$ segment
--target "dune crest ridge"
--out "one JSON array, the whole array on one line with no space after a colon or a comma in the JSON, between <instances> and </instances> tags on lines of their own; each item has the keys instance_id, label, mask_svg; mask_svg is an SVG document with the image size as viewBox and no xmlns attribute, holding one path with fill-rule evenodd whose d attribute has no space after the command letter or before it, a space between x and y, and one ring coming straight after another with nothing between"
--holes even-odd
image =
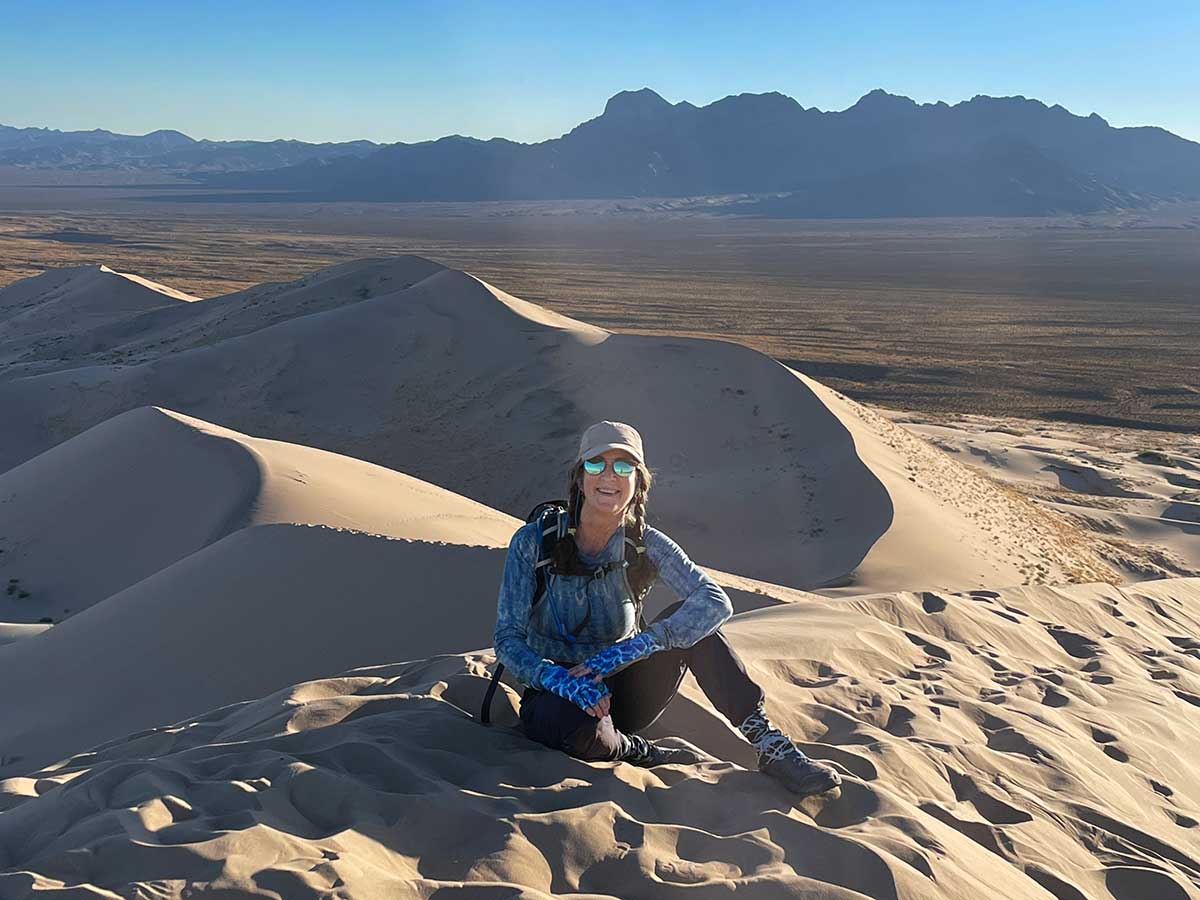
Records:
<instances>
[{"instance_id":1,"label":"dune crest ridge","mask_svg":"<svg viewBox=\"0 0 1200 900\"><path fill-rule=\"evenodd\" d=\"M315 449L255 438L163 408L143 407L117 415L0 476L0 533L4 550L0 568L18 581L29 597L0 596L0 621L33 622L46 615L58 622L242 528L271 523L317 524L412 540L504 547L519 522L476 502L380 466Z\"/></svg>"},{"instance_id":2,"label":"dune crest ridge","mask_svg":"<svg viewBox=\"0 0 1200 900\"><path fill-rule=\"evenodd\" d=\"M0 288L0 359L4 358L10 341L43 339L78 329L92 329L125 317L184 303L195 303L199 298L133 274L117 272L103 265L57 268Z\"/></svg>"},{"instance_id":3,"label":"dune crest ridge","mask_svg":"<svg viewBox=\"0 0 1200 900\"><path fill-rule=\"evenodd\" d=\"M878 417L844 414L860 407L747 347L721 341L613 333L544 310L463 273L415 256L344 263L287 284L270 285L124 320L106 330L102 353L50 351L0 372L0 414L17 424L0 452L0 466L12 467L118 413L152 404L239 430L369 460L520 517L540 498L559 496L576 434L602 417L632 422L642 430L656 475L653 519L705 564L746 577L806 589L964 588L1041 581L1120 578L1084 541L1056 535L1045 512L1018 504L990 481L949 460L943 467L946 484L936 489L910 481L913 454L886 435L897 428ZM721 510L720 528L699 510ZM905 516L896 516L896 498L907 503Z\"/></svg>"},{"instance_id":4,"label":"dune crest ridge","mask_svg":"<svg viewBox=\"0 0 1200 900\"><path fill-rule=\"evenodd\" d=\"M0 598L0 896L181 897L202 893L277 897L691 897L966 898L1200 897L1200 715L1200 578L1121 585L1084 529L968 467L883 416L750 349L728 342L614 333L558 315L432 260L401 257L357 261L224 297L130 311L76 331L0 343L0 416L14 425L0 449L0 572L16 589ZM642 430L656 475L651 518L728 587L738 613L724 629L765 693L768 711L810 754L840 768L841 794L795 803L755 768L753 749L713 710L691 677L648 736L694 745L713 760L650 770L581 762L527 740L516 727L521 687L508 679L497 696L490 730L474 720L489 677L496 595L509 538L532 503L559 495L580 427L602 417L630 420ZM650 597L650 614L672 599L661 586Z\"/></svg>"}]
</instances>

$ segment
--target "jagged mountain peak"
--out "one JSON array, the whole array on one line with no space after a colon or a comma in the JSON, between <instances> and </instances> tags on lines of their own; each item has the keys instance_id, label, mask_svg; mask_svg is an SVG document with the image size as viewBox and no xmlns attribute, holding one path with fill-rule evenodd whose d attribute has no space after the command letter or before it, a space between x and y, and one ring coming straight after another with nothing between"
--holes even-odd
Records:
<instances>
[{"instance_id":1,"label":"jagged mountain peak","mask_svg":"<svg viewBox=\"0 0 1200 900\"><path fill-rule=\"evenodd\" d=\"M635 91L622 91L616 94L607 101L604 112L604 116L635 116L644 117L672 108L671 104L650 88L643 88Z\"/></svg>"},{"instance_id":2,"label":"jagged mountain peak","mask_svg":"<svg viewBox=\"0 0 1200 900\"><path fill-rule=\"evenodd\" d=\"M881 88L876 88L864 95L850 108L845 112L905 112L917 109L919 105L910 98L905 96L892 94Z\"/></svg>"}]
</instances>

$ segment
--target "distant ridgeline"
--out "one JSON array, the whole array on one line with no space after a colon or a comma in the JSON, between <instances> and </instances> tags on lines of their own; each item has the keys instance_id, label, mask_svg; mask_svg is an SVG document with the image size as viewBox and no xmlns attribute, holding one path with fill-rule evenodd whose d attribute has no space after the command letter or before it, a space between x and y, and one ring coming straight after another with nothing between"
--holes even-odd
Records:
<instances>
[{"instance_id":1,"label":"distant ridgeline","mask_svg":"<svg viewBox=\"0 0 1200 900\"><path fill-rule=\"evenodd\" d=\"M297 164L312 159L326 159L339 156L365 155L381 146L369 141L313 144L292 140L258 141L222 141L196 140L178 131L162 130L139 136L120 134L100 129L68 132L44 128L16 128L0 124L0 166L73 171L94 170L140 170L187 176L209 172L269 170Z\"/></svg>"},{"instance_id":2,"label":"distant ridgeline","mask_svg":"<svg viewBox=\"0 0 1200 900\"><path fill-rule=\"evenodd\" d=\"M602 114L561 137L533 144L455 136L413 144L324 144L194 141L176 132L157 132L139 139L102 132L70 133L0 128L0 165L56 165L55 159L80 161L87 152L110 163L135 146L144 147L134 164L183 174L212 187L297 191L296 199L347 200L494 200L744 195L717 207L726 211L780 217L862 217L924 215L1045 215L1140 207L1159 200L1200 199L1200 145L1156 127L1113 128L1099 115L1082 116L1023 97L979 97L951 106L943 102L923 104L876 89L845 111L823 112L778 93L734 95L700 108L686 102L671 104L649 89L614 95Z\"/></svg>"}]
</instances>

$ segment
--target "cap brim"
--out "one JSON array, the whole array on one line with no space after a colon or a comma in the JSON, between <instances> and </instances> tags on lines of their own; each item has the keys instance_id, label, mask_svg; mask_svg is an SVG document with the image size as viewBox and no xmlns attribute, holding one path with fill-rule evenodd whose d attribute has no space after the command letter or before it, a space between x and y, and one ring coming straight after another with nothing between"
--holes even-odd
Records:
<instances>
[{"instance_id":1,"label":"cap brim","mask_svg":"<svg viewBox=\"0 0 1200 900\"><path fill-rule=\"evenodd\" d=\"M627 452L639 463L644 464L644 461L639 453L629 444L616 442L600 444L589 448L579 456L577 461L580 461L593 458L608 450L615 449L620 449Z\"/></svg>"}]
</instances>

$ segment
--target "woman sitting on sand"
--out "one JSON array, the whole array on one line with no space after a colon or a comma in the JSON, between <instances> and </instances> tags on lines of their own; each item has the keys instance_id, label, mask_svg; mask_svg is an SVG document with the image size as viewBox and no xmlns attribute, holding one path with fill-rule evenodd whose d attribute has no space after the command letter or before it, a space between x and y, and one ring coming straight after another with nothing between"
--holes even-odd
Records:
<instances>
[{"instance_id":1,"label":"woman sitting on sand","mask_svg":"<svg viewBox=\"0 0 1200 900\"><path fill-rule=\"evenodd\" d=\"M810 760L765 716L764 696L719 628L733 613L729 597L667 535L646 525L646 503L652 475L645 464L640 434L629 425L604 421L585 430L569 478L568 529L555 543L553 559L539 561L544 522L535 520L518 529L510 543L499 597L495 647L498 659L526 685L519 716L529 738L584 760L624 761L642 767L699 761L692 751L658 745L638 735L663 713L689 668L711 703L758 749L758 767L801 795L822 793L841 783L833 768ZM641 631L641 599L658 576L681 598ZM533 602L539 565L550 566L538 603Z\"/></svg>"}]
</instances>

